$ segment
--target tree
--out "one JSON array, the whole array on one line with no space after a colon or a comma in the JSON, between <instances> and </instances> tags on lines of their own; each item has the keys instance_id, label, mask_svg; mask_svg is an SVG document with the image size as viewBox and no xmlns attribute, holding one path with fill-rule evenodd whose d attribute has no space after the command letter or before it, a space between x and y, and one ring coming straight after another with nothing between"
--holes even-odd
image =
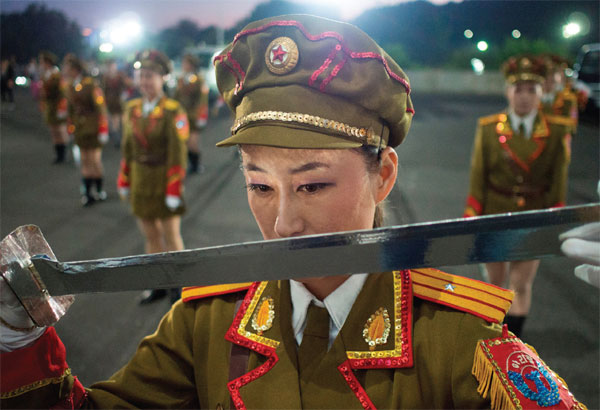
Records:
<instances>
[{"instance_id":1,"label":"tree","mask_svg":"<svg viewBox=\"0 0 600 410\"><path fill-rule=\"evenodd\" d=\"M84 50L81 30L78 24L68 19L62 12L48 9L42 4L33 4L21 13L2 14L0 18L1 34L1 50L2 58L14 56L19 63L24 63L35 57L43 50L48 50L60 57L71 51L79 55Z\"/></svg>"},{"instance_id":2,"label":"tree","mask_svg":"<svg viewBox=\"0 0 600 410\"><path fill-rule=\"evenodd\" d=\"M174 58L181 55L184 49L187 47L193 46L200 42L202 36L202 32L195 23L189 20L182 20L178 22L176 26L165 29L160 32L156 38L157 43L156 47L164 52L169 58Z\"/></svg>"}]
</instances>

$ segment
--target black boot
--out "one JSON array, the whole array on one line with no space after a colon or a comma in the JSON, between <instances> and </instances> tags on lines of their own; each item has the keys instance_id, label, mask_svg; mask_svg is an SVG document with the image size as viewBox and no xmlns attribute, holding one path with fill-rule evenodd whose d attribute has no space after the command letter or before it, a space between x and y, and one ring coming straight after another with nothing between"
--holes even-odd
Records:
<instances>
[{"instance_id":1,"label":"black boot","mask_svg":"<svg viewBox=\"0 0 600 410\"><path fill-rule=\"evenodd\" d=\"M142 305L147 304L154 302L163 298L167 295L167 290L163 289L158 289L154 290L146 290L142 292L140 301L138 302Z\"/></svg>"},{"instance_id":2,"label":"black boot","mask_svg":"<svg viewBox=\"0 0 600 410\"><path fill-rule=\"evenodd\" d=\"M81 200L83 206L86 207L92 206L95 201L95 198L93 197L91 192L92 188L93 179L91 178L83 178L83 183L84 191Z\"/></svg>"},{"instance_id":3,"label":"black boot","mask_svg":"<svg viewBox=\"0 0 600 410\"><path fill-rule=\"evenodd\" d=\"M194 174L198 173L199 159L199 154L195 152L189 151L188 152L188 168L187 173L190 174Z\"/></svg>"},{"instance_id":4,"label":"black boot","mask_svg":"<svg viewBox=\"0 0 600 410\"><path fill-rule=\"evenodd\" d=\"M64 144L56 144L54 145L55 151L55 159L52 164L57 164L64 163L66 158L66 145Z\"/></svg>"},{"instance_id":5,"label":"black boot","mask_svg":"<svg viewBox=\"0 0 600 410\"><path fill-rule=\"evenodd\" d=\"M100 201L105 201L107 197L107 193L103 190L103 178L95 178L94 181L96 188L96 194L94 198L95 200Z\"/></svg>"},{"instance_id":6,"label":"black boot","mask_svg":"<svg viewBox=\"0 0 600 410\"><path fill-rule=\"evenodd\" d=\"M506 315L504 322L508 327L509 330L514 333L517 337L521 337L523 326L527 316L522 316Z\"/></svg>"}]
</instances>

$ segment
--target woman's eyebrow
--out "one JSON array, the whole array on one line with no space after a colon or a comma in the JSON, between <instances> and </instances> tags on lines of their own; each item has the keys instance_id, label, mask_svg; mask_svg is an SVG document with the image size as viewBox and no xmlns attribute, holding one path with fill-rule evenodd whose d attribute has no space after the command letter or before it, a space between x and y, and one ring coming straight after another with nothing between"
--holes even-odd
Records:
<instances>
[{"instance_id":1,"label":"woman's eyebrow","mask_svg":"<svg viewBox=\"0 0 600 410\"><path fill-rule=\"evenodd\" d=\"M297 168L292 169L288 172L291 174L296 174L321 168L325 168L329 169L330 167L328 164L320 162L311 162L303 165Z\"/></svg>"},{"instance_id":2,"label":"woman's eyebrow","mask_svg":"<svg viewBox=\"0 0 600 410\"><path fill-rule=\"evenodd\" d=\"M243 169L244 169L247 171L264 172L262 173L266 172L265 170L252 163L247 163L249 164L243 165Z\"/></svg>"}]
</instances>

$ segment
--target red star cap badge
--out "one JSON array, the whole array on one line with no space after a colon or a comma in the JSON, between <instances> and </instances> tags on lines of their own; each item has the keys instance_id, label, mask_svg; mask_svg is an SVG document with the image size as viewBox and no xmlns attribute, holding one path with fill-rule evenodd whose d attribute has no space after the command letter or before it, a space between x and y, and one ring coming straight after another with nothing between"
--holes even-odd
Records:
<instances>
[{"instance_id":1,"label":"red star cap badge","mask_svg":"<svg viewBox=\"0 0 600 410\"><path fill-rule=\"evenodd\" d=\"M285 57L287 53L283 48L281 44L279 44L276 49L272 49L272 55L273 53L272 61L278 60L279 61L283 63Z\"/></svg>"}]
</instances>

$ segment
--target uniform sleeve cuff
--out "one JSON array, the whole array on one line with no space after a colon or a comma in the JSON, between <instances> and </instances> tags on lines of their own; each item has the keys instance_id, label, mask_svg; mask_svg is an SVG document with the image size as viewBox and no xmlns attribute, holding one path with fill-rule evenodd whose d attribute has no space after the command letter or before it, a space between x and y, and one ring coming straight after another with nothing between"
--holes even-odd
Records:
<instances>
[{"instance_id":1,"label":"uniform sleeve cuff","mask_svg":"<svg viewBox=\"0 0 600 410\"><path fill-rule=\"evenodd\" d=\"M0 391L3 397L10 396L12 392L19 394L42 386L46 384L58 382L68 374L69 370L66 360L66 351L64 346L53 327L49 327L44 334L32 345L10 352L0 354Z\"/></svg>"}]
</instances>

